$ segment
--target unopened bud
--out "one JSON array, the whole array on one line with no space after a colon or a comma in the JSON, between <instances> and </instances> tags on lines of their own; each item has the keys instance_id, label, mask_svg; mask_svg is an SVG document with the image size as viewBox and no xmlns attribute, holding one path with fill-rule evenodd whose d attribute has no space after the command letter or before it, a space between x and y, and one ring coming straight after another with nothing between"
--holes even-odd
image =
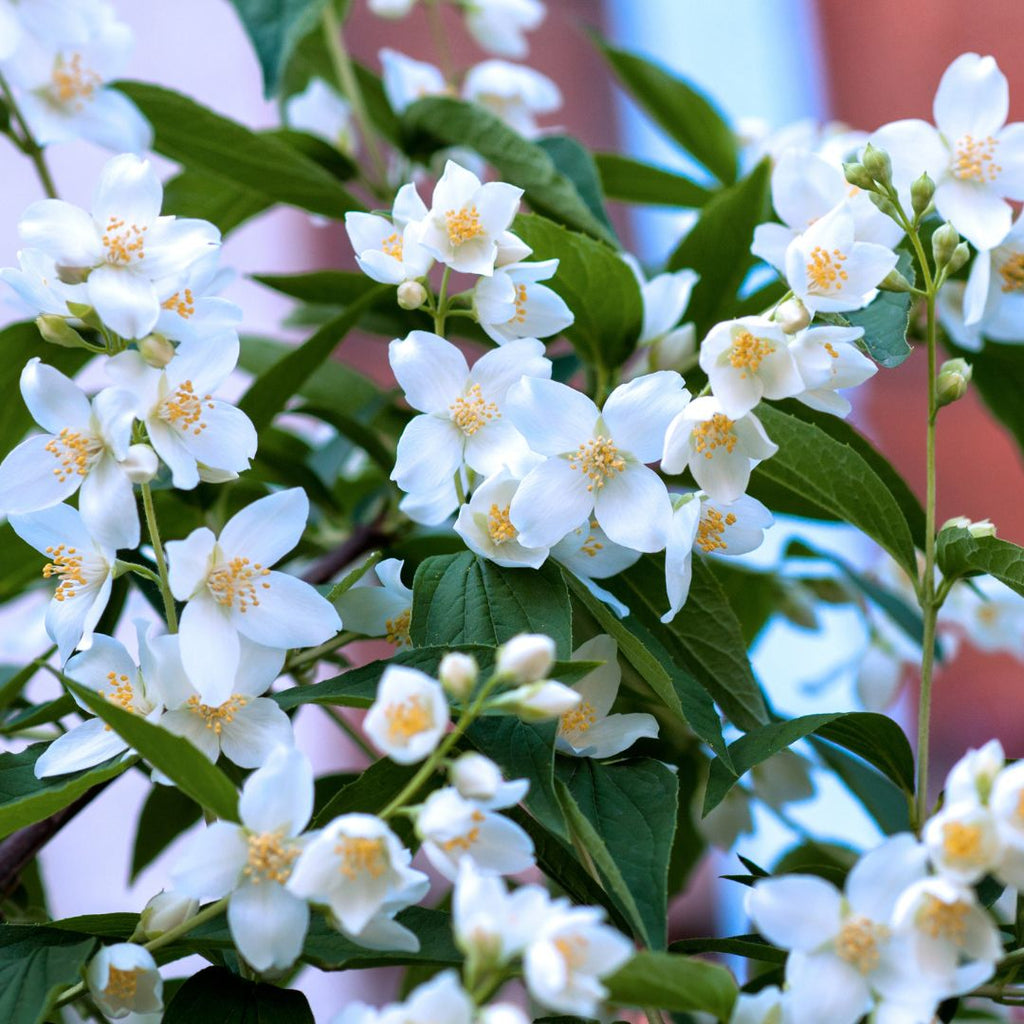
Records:
<instances>
[{"instance_id":1,"label":"unopened bud","mask_svg":"<svg viewBox=\"0 0 1024 1024\"><path fill-rule=\"evenodd\" d=\"M545 678L554 663L556 652L555 641L551 638L541 634L524 634L515 636L498 649L496 670L498 675L517 683L532 683Z\"/></svg>"},{"instance_id":2,"label":"unopened bud","mask_svg":"<svg viewBox=\"0 0 1024 1024\"><path fill-rule=\"evenodd\" d=\"M545 680L527 684L501 695L493 703L492 707L510 710L526 722L540 722L558 718L577 707L581 701L580 694L564 684L551 680Z\"/></svg>"},{"instance_id":3,"label":"unopened bud","mask_svg":"<svg viewBox=\"0 0 1024 1024\"><path fill-rule=\"evenodd\" d=\"M793 334L804 329L810 324L811 316L806 307L799 298L794 297L782 302L776 309L774 315L775 322L788 334Z\"/></svg>"},{"instance_id":4,"label":"unopened bud","mask_svg":"<svg viewBox=\"0 0 1024 1024\"><path fill-rule=\"evenodd\" d=\"M176 355L176 349L172 342L159 335L149 335L138 342L138 349L143 358L149 365L159 369L166 367Z\"/></svg>"},{"instance_id":5,"label":"unopened bud","mask_svg":"<svg viewBox=\"0 0 1024 1024\"><path fill-rule=\"evenodd\" d=\"M883 291L900 292L909 292L913 290L911 283L897 269L893 268L885 278L879 283L878 288Z\"/></svg>"},{"instance_id":6,"label":"unopened bud","mask_svg":"<svg viewBox=\"0 0 1024 1024\"><path fill-rule=\"evenodd\" d=\"M678 370L696 351L696 335L695 326L691 323L675 329L654 341L650 347L650 355L649 362L651 371Z\"/></svg>"},{"instance_id":7,"label":"unopened bud","mask_svg":"<svg viewBox=\"0 0 1024 1024\"><path fill-rule=\"evenodd\" d=\"M479 670L476 661L472 656L458 652L452 652L445 655L442 659L439 666L438 677L444 689L449 695L459 699L463 699L469 696L477 680Z\"/></svg>"},{"instance_id":8,"label":"unopened bud","mask_svg":"<svg viewBox=\"0 0 1024 1024\"><path fill-rule=\"evenodd\" d=\"M895 220L898 220L898 212L896 206L887 196L872 192L868 193L870 201L885 215Z\"/></svg>"},{"instance_id":9,"label":"unopened bud","mask_svg":"<svg viewBox=\"0 0 1024 1024\"><path fill-rule=\"evenodd\" d=\"M73 348L86 347L86 343L80 334L70 326L65 318L55 314L44 314L36 318L36 324L41 336L45 341L62 347Z\"/></svg>"},{"instance_id":10,"label":"unopened bud","mask_svg":"<svg viewBox=\"0 0 1024 1024\"><path fill-rule=\"evenodd\" d=\"M76 266L56 265L55 269L59 280L64 284L73 285L83 283L88 277L93 268L88 266Z\"/></svg>"},{"instance_id":11,"label":"unopened bud","mask_svg":"<svg viewBox=\"0 0 1024 1024\"><path fill-rule=\"evenodd\" d=\"M947 268L947 274L950 275L957 273L966 263L970 256L970 250L967 242L961 241L957 246L950 259Z\"/></svg>"},{"instance_id":12,"label":"unopened bud","mask_svg":"<svg viewBox=\"0 0 1024 1024\"><path fill-rule=\"evenodd\" d=\"M397 287L397 303L404 310L414 310L419 308L426 302L427 294L425 287L418 281L405 281Z\"/></svg>"},{"instance_id":13,"label":"unopened bud","mask_svg":"<svg viewBox=\"0 0 1024 1024\"><path fill-rule=\"evenodd\" d=\"M503 782L501 770L492 760L478 753L468 752L459 757L451 766L449 772L450 780L461 796L467 799L488 800L493 798Z\"/></svg>"},{"instance_id":14,"label":"unopened bud","mask_svg":"<svg viewBox=\"0 0 1024 1024\"><path fill-rule=\"evenodd\" d=\"M936 400L939 407L947 405L961 398L966 394L972 375L972 366L964 360L958 358L944 362L939 371L936 384Z\"/></svg>"},{"instance_id":15,"label":"unopened bud","mask_svg":"<svg viewBox=\"0 0 1024 1024\"><path fill-rule=\"evenodd\" d=\"M146 938L151 940L184 923L195 915L199 908L199 901L172 891L162 891L149 900L142 912L139 925Z\"/></svg>"},{"instance_id":16,"label":"unopened bud","mask_svg":"<svg viewBox=\"0 0 1024 1024\"><path fill-rule=\"evenodd\" d=\"M911 184L910 188L912 209L918 217L922 216L930 205L935 191L935 184L926 172L925 172Z\"/></svg>"},{"instance_id":17,"label":"unopened bud","mask_svg":"<svg viewBox=\"0 0 1024 1024\"><path fill-rule=\"evenodd\" d=\"M952 224L947 221L935 230L932 236L932 253L937 268L945 267L949 264L960 241L959 234Z\"/></svg>"},{"instance_id":18,"label":"unopened bud","mask_svg":"<svg viewBox=\"0 0 1024 1024\"><path fill-rule=\"evenodd\" d=\"M159 460L154 450L148 444L132 444L128 450L127 457L119 463L129 480L134 484L141 484L150 482L157 474L159 467Z\"/></svg>"},{"instance_id":19,"label":"unopened bud","mask_svg":"<svg viewBox=\"0 0 1024 1024\"><path fill-rule=\"evenodd\" d=\"M877 182L887 187L891 185L892 179L892 167L889 155L885 150L876 147L869 143L865 148L861 161L868 174Z\"/></svg>"},{"instance_id":20,"label":"unopened bud","mask_svg":"<svg viewBox=\"0 0 1024 1024\"><path fill-rule=\"evenodd\" d=\"M949 529L964 529L974 538L996 537L997 533L997 527L988 519L973 521L967 517L959 516L948 520L940 527L940 532Z\"/></svg>"},{"instance_id":21,"label":"unopened bud","mask_svg":"<svg viewBox=\"0 0 1024 1024\"><path fill-rule=\"evenodd\" d=\"M869 192L873 192L875 187L874 181L863 164L855 162L843 163L843 170L847 181L851 184L858 188Z\"/></svg>"}]
</instances>

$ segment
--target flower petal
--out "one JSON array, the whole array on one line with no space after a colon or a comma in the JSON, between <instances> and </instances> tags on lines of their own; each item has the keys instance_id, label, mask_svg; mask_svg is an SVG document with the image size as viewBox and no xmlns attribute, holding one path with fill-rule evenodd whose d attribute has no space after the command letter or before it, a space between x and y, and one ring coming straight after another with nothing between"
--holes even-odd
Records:
<instances>
[{"instance_id":1,"label":"flower petal","mask_svg":"<svg viewBox=\"0 0 1024 1024\"><path fill-rule=\"evenodd\" d=\"M219 544L228 557L243 556L264 566L272 566L297 545L305 528L309 513L309 502L303 488L295 487L269 495L244 507L229 520L220 533Z\"/></svg>"},{"instance_id":2,"label":"flower petal","mask_svg":"<svg viewBox=\"0 0 1024 1024\"><path fill-rule=\"evenodd\" d=\"M214 706L224 703L230 696L239 660L239 638L228 611L213 599L208 591L202 591L186 604L180 619L181 654L184 668L204 703Z\"/></svg>"},{"instance_id":3,"label":"flower petal","mask_svg":"<svg viewBox=\"0 0 1024 1024\"><path fill-rule=\"evenodd\" d=\"M594 502L593 494L587 489L588 478L572 468L566 459L556 457L548 459L529 473L523 480L510 504L509 517L512 524L519 532L518 540L525 547L551 547L589 516Z\"/></svg>"},{"instance_id":4,"label":"flower petal","mask_svg":"<svg viewBox=\"0 0 1024 1024\"><path fill-rule=\"evenodd\" d=\"M275 747L294 743L291 721L275 701L265 698L254 698L234 714L233 718L223 725L220 742L225 757L242 768L257 768L263 764Z\"/></svg>"},{"instance_id":5,"label":"flower petal","mask_svg":"<svg viewBox=\"0 0 1024 1024\"><path fill-rule=\"evenodd\" d=\"M257 643L272 647L285 649L311 646L324 642L341 629L341 622L335 608L309 584L288 574L274 571L261 580L265 589L259 590L258 603L253 602L244 613L238 610L232 610L232 621L238 632Z\"/></svg>"},{"instance_id":6,"label":"flower petal","mask_svg":"<svg viewBox=\"0 0 1024 1024\"><path fill-rule=\"evenodd\" d=\"M455 346L435 334L418 330L410 332L405 339L391 341L388 351L390 364L398 384L403 390L410 406L422 412L447 415L450 405L464 390L469 374L469 368L463 355Z\"/></svg>"},{"instance_id":7,"label":"flower petal","mask_svg":"<svg viewBox=\"0 0 1024 1024\"><path fill-rule=\"evenodd\" d=\"M87 282L89 299L97 313L106 325L118 334L127 339L141 339L152 330L160 314L160 304L152 282L146 277L132 269L103 265L92 271Z\"/></svg>"},{"instance_id":8,"label":"flower petal","mask_svg":"<svg viewBox=\"0 0 1024 1024\"><path fill-rule=\"evenodd\" d=\"M187 896L202 900L220 898L232 891L239 882L242 870L248 858L248 846L243 830L235 824L217 821L193 838L179 857L171 873L174 889Z\"/></svg>"},{"instance_id":9,"label":"flower petal","mask_svg":"<svg viewBox=\"0 0 1024 1024\"><path fill-rule=\"evenodd\" d=\"M665 546L667 525L672 515L671 504L666 487L659 476L652 470L636 463L629 463L623 471L607 479L602 487L595 488L594 499L595 519L612 541L637 551L652 552L660 550Z\"/></svg>"},{"instance_id":10,"label":"flower petal","mask_svg":"<svg viewBox=\"0 0 1024 1024\"><path fill-rule=\"evenodd\" d=\"M296 961L302 950L309 924L310 912L308 903L291 893L281 885L271 882L257 884L246 884L233 893L229 902L227 916L232 938L239 952L252 967L259 971L287 969Z\"/></svg>"},{"instance_id":11,"label":"flower petal","mask_svg":"<svg viewBox=\"0 0 1024 1024\"><path fill-rule=\"evenodd\" d=\"M34 771L37 778L45 778L79 771L98 765L129 748L128 744L100 719L91 719L75 727L52 742L36 761Z\"/></svg>"}]
</instances>

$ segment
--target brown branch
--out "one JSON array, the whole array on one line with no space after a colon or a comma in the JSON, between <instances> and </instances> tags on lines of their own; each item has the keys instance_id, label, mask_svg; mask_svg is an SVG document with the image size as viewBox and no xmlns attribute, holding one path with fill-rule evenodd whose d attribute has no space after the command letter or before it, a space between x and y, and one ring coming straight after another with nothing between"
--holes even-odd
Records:
<instances>
[{"instance_id":1,"label":"brown branch","mask_svg":"<svg viewBox=\"0 0 1024 1024\"><path fill-rule=\"evenodd\" d=\"M303 576L303 580L311 584L324 584L363 553L391 542L394 538L393 534L380 528L384 518L381 514L372 523L356 526L351 535L340 545L311 566Z\"/></svg>"}]
</instances>

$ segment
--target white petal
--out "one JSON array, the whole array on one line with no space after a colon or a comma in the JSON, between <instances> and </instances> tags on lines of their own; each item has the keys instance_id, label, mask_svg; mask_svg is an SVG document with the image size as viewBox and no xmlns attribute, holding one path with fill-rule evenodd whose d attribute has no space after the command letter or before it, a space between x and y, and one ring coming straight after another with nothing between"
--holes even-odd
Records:
<instances>
[{"instance_id":1,"label":"white petal","mask_svg":"<svg viewBox=\"0 0 1024 1024\"><path fill-rule=\"evenodd\" d=\"M939 214L954 225L959 232L978 249L985 250L993 248L999 244L1010 229L1012 220L1012 209L992 189L981 184L966 181L950 180L939 184L935 192L934 201Z\"/></svg>"},{"instance_id":2,"label":"white petal","mask_svg":"<svg viewBox=\"0 0 1024 1024\"><path fill-rule=\"evenodd\" d=\"M509 388L524 376L545 379L549 379L552 371L551 363L544 355L544 344L535 338L521 338L487 353L476 362L470 374L471 381L480 384L483 397L502 406Z\"/></svg>"},{"instance_id":3,"label":"white petal","mask_svg":"<svg viewBox=\"0 0 1024 1024\"><path fill-rule=\"evenodd\" d=\"M602 417L610 429L612 438L620 449L632 453L642 463L654 462L660 457L665 433L670 422L689 402L691 395L683 386L683 378L674 371L660 371L636 378L618 387L611 393L602 410Z\"/></svg>"},{"instance_id":4,"label":"white petal","mask_svg":"<svg viewBox=\"0 0 1024 1024\"><path fill-rule=\"evenodd\" d=\"M110 219L120 219L140 227L148 227L159 217L162 200L162 187L150 162L126 153L109 160L101 173L92 202L92 212L96 222L104 228Z\"/></svg>"},{"instance_id":5,"label":"white petal","mask_svg":"<svg viewBox=\"0 0 1024 1024\"><path fill-rule=\"evenodd\" d=\"M182 612L179 629L181 640L182 661L188 675L204 703L217 707L230 697L239 659L239 638L228 611L205 592L189 601Z\"/></svg>"},{"instance_id":6,"label":"white petal","mask_svg":"<svg viewBox=\"0 0 1024 1024\"><path fill-rule=\"evenodd\" d=\"M116 152L143 153L152 147L153 133L150 124L126 95L115 89L98 89L76 114L73 120L73 125L79 137Z\"/></svg>"},{"instance_id":7,"label":"white petal","mask_svg":"<svg viewBox=\"0 0 1024 1024\"><path fill-rule=\"evenodd\" d=\"M794 1024L856 1024L869 1008L871 1002L868 984L857 970L834 954L824 953L816 955L794 954L787 963L786 976L790 991L788 999L789 1020Z\"/></svg>"},{"instance_id":8,"label":"white petal","mask_svg":"<svg viewBox=\"0 0 1024 1024\"><path fill-rule=\"evenodd\" d=\"M436 491L450 484L463 459L464 435L451 420L434 415L423 414L415 417L407 424L398 442L395 465L392 477L404 491L418 494Z\"/></svg>"},{"instance_id":9,"label":"white petal","mask_svg":"<svg viewBox=\"0 0 1024 1024\"><path fill-rule=\"evenodd\" d=\"M187 739L209 760L215 762L220 754L220 739L213 727L213 723L206 721L195 711L187 707L169 711L163 715L160 721L161 726L173 734Z\"/></svg>"},{"instance_id":10,"label":"white petal","mask_svg":"<svg viewBox=\"0 0 1024 1024\"><path fill-rule=\"evenodd\" d=\"M223 551L230 556L242 555L264 566L272 566L297 545L305 528L309 512L308 498L302 488L297 487L275 493L251 503L233 516L220 533L219 543Z\"/></svg>"},{"instance_id":11,"label":"white petal","mask_svg":"<svg viewBox=\"0 0 1024 1024\"><path fill-rule=\"evenodd\" d=\"M79 501L80 512L85 523L97 540L114 550L137 547L140 537L140 527L137 507L132 484L121 467L110 454L105 453L93 465L82 485Z\"/></svg>"},{"instance_id":12,"label":"white petal","mask_svg":"<svg viewBox=\"0 0 1024 1024\"><path fill-rule=\"evenodd\" d=\"M313 774L311 764L304 754L295 747L278 747L272 754L265 766L252 774L243 787L239 803L239 814L246 827L260 833L273 832L283 829L288 837L297 836L307 824L312 814L313 800Z\"/></svg>"},{"instance_id":13,"label":"white petal","mask_svg":"<svg viewBox=\"0 0 1024 1024\"><path fill-rule=\"evenodd\" d=\"M160 314L160 304L150 279L130 269L104 265L92 271L87 280L89 299L106 326L128 340L142 338L152 330Z\"/></svg>"},{"instance_id":14,"label":"white petal","mask_svg":"<svg viewBox=\"0 0 1024 1024\"><path fill-rule=\"evenodd\" d=\"M274 700L266 698L254 698L235 714L232 720L224 724L220 739L221 747L226 758L243 768L256 768L264 764L271 751L277 746L293 744L294 740L291 721Z\"/></svg>"},{"instance_id":15,"label":"white petal","mask_svg":"<svg viewBox=\"0 0 1024 1024\"><path fill-rule=\"evenodd\" d=\"M91 406L83 391L64 374L35 357L27 363L21 374L20 385L22 396L30 412L37 423L50 433L58 435L63 428L71 428L80 432L89 431L92 414Z\"/></svg>"},{"instance_id":16,"label":"white petal","mask_svg":"<svg viewBox=\"0 0 1024 1024\"><path fill-rule=\"evenodd\" d=\"M227 916L232 937L239 952L252 967L259 971L271 969L283 970L291 966L301 953L309 923L310 912L308 903L292 894L281 885L271 882L265 882L258 884L246 884L233 893L229 902Z\"/></svg>"},{"instance_id":17,"label":"white petal","mask_svg":"<svg viewBox=\"0 0 1024 1024\"><path fill-rule=\"evenodd\" d=\"M258 605L255 600L245 612L236 609L232 614L233 627L256 643L283 649L312 646L326 641L341 629L341 622L334 607L309 584L285 573L272 572L261 581L264 588L258 592Z\"/></svg>"},{"instance_id":18,"label":"white petal","mask_svg":"<svg viewBox=\"0 0 1024 1024\"><path fill-rule=\"evenodd\" d=\"M630 462L623 471L606 480L603 487L595 488L594 497L595 519L612 541L634 550L649 552L661 550L666 544L666 532L672 513L671 504L666 487L657 474L645 466Z\"/></svg>"},{"instance_id":19,"label":"white petal","mask_svg":"<svg viewBox=\"0 0 1024 1024\"><path fill-rule=\"evenodd\" d=\"M746 909L760 933L774 944L786 949L812 951L834 937L839 932L841 896L835 886L815 876L801 875L786 875L757 882L746 898Z\"/></svg>"},{"instance_id":20,"label":"white petal","mask_svg":"<svg viewBox=\"0 0 1024 1024\"><path fill-rule=\"evenodd\" d=\"M128 748L128 744L100 719L91 719L75 727L52 742L37 760L33 771L38 779L75 772L98 765Z\"/></svg>"},{"instance_id":21,"label":"white petal","mask_svg":"<svg viewBox=\"0 0 1024 1024\"><path fill-rule=\"evenodd\" d=\"M589 397L577 390L561 383L534 377L525 377L507 391L505 413L526 439L531 449L542 455L557 455L573 451L592 437L600 413Z\"/></svg>"},{"instance_id":22,"label":"white petal","mask_svg":"<svg viewBox=\"0 0 1024 1024\"><path fill-rule=\"evenodd\" d=\"M76 268L89 268L101 262L104 254L96 227L91 217L83 210L64 201L52 199L46 199L29 204L18 223L19 235L26 246L41 250L54 259L58 265Z\"/></svg>"},{"instance_id":23,"label":"white petal","mask_svg":"<svg viewBox=\"0 0 1024 1024\"><path fill-rule=\"evenodd\" d=\"M588 517L594 502L593 494L587 489L588 478L572 468L566 459L554 457L548 459L529 473L521 483L510 505L509 519L519 532L518 541L526 547L551 547Z\"/></svg>"},{"instance_id":24,"label":"white petal","mask_svg":"<svg viewBox=\"0 0 1024 1024\"><path fill-rule=\"evenodd\" d=\"M426 331L412 331L405 339L391 341L388 352L391 367L398 383L405 393L407 402L415 409L423 412L447 415L450 404L463 392L469 373L469 369L463 356L455 346L438 336Z\"/></svg>"},{"instance_id":25,"label":"white petal","mask_svg":"<svg viewBox=\"0 0 1024 1024\"><path fill-rule=\"evenodd\" d=\"M171 874L174 889L185 895L200 899L219 899L233 890L239 882L242 870L248 858L248 846L243 830L234 824L218 821L209 826L191 840L172 869Z\"/></svg>"},{"instance_id":26,"label":"white petal","mask_svg":"<svg viewBox=\"0 0 1024 1024\"><path fill-rule=\"evenodd\" d=\"M51 435L38 435L27 439L10 452L0 465L0 510L6 513L32 512L58 504L75 492L83 478L74 472L62 477L54 472L58 465L57 458L46 448L51 442Z\"/></svg>"},{"instance_id":27,"label":"white petal","mask_svg":"<svg viewBox=\"0 0 1024 1024\"><path fill-rule=\"evenodd\" d=\"M982 57L975 53L964 53L955 59L944 72L934 99L933 113L936 125L954 145L963 135L970 135L977 139L994 136L1005 123L1009 110L1009 93L1007 81L992 56Z\"/></svg>"}]
</instances>

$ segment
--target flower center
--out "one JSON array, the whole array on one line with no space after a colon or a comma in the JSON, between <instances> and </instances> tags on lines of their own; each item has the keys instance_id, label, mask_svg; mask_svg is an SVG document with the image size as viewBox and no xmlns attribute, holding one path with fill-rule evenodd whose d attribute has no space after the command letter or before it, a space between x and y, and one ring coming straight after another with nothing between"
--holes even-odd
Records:
<instances>
[{"instance_id":1,"label":"flower center","mask_svg":"<svg viewBox=\"0 0 1024 1024\"><path fill-rule=\"evenodd\" d=\"M625 468L625 461L619 454L617 447L611 439L599 434L587 442L580 445L578 451L570 456L569 465L571 469L578 469L591 481L587 486L587 492L602 488L607 480L613 477Z\"/></svg>"},{"instance_id":2,"label":"flower center","mask_svg":"<svg viewBox=\"0 0 1024 1024\"><path fill-rule=\"evenodd\" d=\"M515 540L518 535L518 531L511 523L509 517L510 504L500 508L496 503L492 503L488 515L488 533L492 541L497 545L501 545L507 542Z\"/></svg>"},{"instance_id":3,"label":"flower center","mask_svg":"<svg viewBox=\"0 0 1024 1024\"><path fill-rule=\"evenodd\" d=\"M479 823L484 821L484 815L478 810L474 810L471 815L471 819L475 824L464 833L443 841L439 844L447 853L456 850L465 852L470 850L479 839L480 833Z\"/></svg>"},{"instance_id":4,"label":"flower center","mask_svg":"<svg viewBox=\"0 0 1024 1024\"><path fill-rule=\"evenodd\" d=\"M951 822L944 825L942 831L943 838L942 843L944 853L951 859L960 860L968 860L974 858L981 850L982 831L979 825L964 824L957 822Z\"/></svg>"},{"instance_id":5,"label":"flower center","mask_svg":"<svg viewBox=\"0 0 1024 1024\"><path fill-rule=\"evenodd\" d=\"M42 568L43 578L58 577L59 583L53 598L59 602L76 597L79 591L87 585L83 565L83 558L74 547L67 547L62 544L55 547L47 547L45 552L53 560Z\"/></svg>"},{"instance_id":6,"label":"flower center","mask_svg":"<svg viewBox=\"0 0 1024 1024\"><path fill-rule=\"evenodd\" d=\"M291 875L293 861L299 856L300 850L297 845L283 840L283 828L272 832L251 834L247 838L248 852L247 861L242 873L254 884L270 881L283 885Z\"/></svg>"},{"instance_id":7,"label":"flower center","mask_svg":"<svg viewBox=\"0 0 1024 1024\"><path fill-rule=\"evenodd\" d=\"M383 253L399 261L403 260L403 240L401 234L394 232L382 240L380 248Z\"/></svg>"},{"instance_id":8,"label":"flower center","mask_svg":"<svg viewBox=\"0 0 1024 1024\"><path fill-rule=\"evenodd\" d=\"M527 315L527 285L521 283L516 286L515 305L515 312L508 322L511 323L524 323Z\"/></svg>"},{"instance_id":9,"label":"flower center","mask_svg":"<svg viewBox=\"0 0 1024 1024\"><path fill-rule=\"evenodd\" d=\"M732 367L746 371L740 374L742 380L747 377L747 372L756 373L764 359L775 351L775 344L768 339L756 337L750 332L746 330L742 330L734 336L729 356L729 361Z\"/></svg>"},{"instance_id":10,"label":"flower center","mask_svg":"<svg viewBox=\"0 0 1024 1024\"><path fill-rule=\"evenodd\" d=\"M260 563L251 563L248 558L236 557L217 566L208 575L207 586L219 604L236 608L244 614L250 607L259 605L257 581L270 574L270 570L262 567ZM262 589L270 589L270 584L264 581L259 584Z\"/></svg>"},{"instance_id":11,"label":"flower center","mask_svg":"<svg viewBox=\"0 0 1024 1024\"><path fill-rule=\"evenodd\" d=\"M480 221L479 213L475 205L464 206L458 211L450 210L445 213L445 222L450 243L454 246L461 245L483 234L484 229Z\"/></svg>"},{"instance_id":12,"label":"flower center","mask_svg":"<svg viewBox=\"0 0 1024 1024\"><path fill-rule=\"evenodd\" d=\"M133 1000L136 995L138 975L143 972L141 968L135 968L128 970L124 970L111 965L108 970L108 981L104 991L105 995L116 1001L129 1002Z\"/></svg>"},{"instance_id":13,"label":"flower center","mask_svg":"<svg viewBox=\"0 0 1024 1024\"><path fill-rule=\"evenodd\" d=\"M217 706L213 706L202 703L198 695L190 696L187 703L189 710L199 717L208 729L212 729L216 735L221 736L224 725L233 721L236 713L249 703L249 698L238 694L233 694L228 700Z\"/></svg>"},{"instance_id":14,"label":"flower center","mask_svg":"<svg viewBox=\"0 0 1024 1024\"><path fill-rule=\"evenodd\" d=\"M203 405L212 410L214 406L211 395L205 395L200 398L195 392L194 386L190 380L185 380L163 402L160 413L161 418L185 433L190 431L197 437L208 425L202 421Z\"/></svg>"},{"instance_id":15,"label":"flower center","mask_svg":"<svg viewBox=\"0 0 1024 1024\"><path fill-rule=\"evenodd\" d=\"M1024 823L1024 788L1018 793L1016 812L1017 817Z\"/></svg>"},{"instance_id":16,"label":"flower center","mask_svg":"<svg viewBox=\"0 0 1024 1024\"><path fill-rule=\"evenodd\" d=\"M933 938L946 938L951 940L957 945L962 945L966 937L966 918L970 908L966 902L958 900L952 903L946 903L933 895L928 895L922 908L917 915L918 925Z\"/></svg>"},{"instance_id":17,"label":"flower center","mask_svg":"<svg viewBox=\"0 0 1024 1024\"><path fill-rule=\"evenodd\" d=\"M456 399L449 407L452 420L465 435L472 436L491 421L501 415L496 404L485 400L479 384L473 384L464 395Z\"/></svg>"},{"instance_id":18,"label":"flower center","mask_svg":"<svg viewBox=\"0 0 1024 1024\"><path fill-rule=\"evenodd\" d=\"M848 274L842 265L848 259L837 247L829 252L820 246L816 246L811 252L810 259L807 263L805 269L812 288L819 293L827 293L841 290L844 282L848 279Z\"/></svg>"},{"instance_id":19,"label":"flower center","mask_svg":"<svg viewBox=\"0 0 1024 1024\"><path fill-rule=\"evenodd\" d=\"M1002 171L1002 167L994 162L994 154L998 146L998 140L988 135L983 139L975 139L971 134L965 134L957 140L951 170L953 175L959 179L984 183L994 181Z\"/></svg>"},{"instance_id":20,"label":"flower center","mask_svg":"<svg viewBox=\"0 0 1024 1024\"><path fill-rule=\"evenodd\" d=\"M131 713L135 713L135 697L129 676L112 671L107 674L106 678L109 689L104 695L108 701Z\"/></svg>"},{"instance_id":21,"label":"flower center","mask_svg":"<svg viewBox=\"0 0 1024 1024\"><path fill-rule=\"evenodd\" d=\"M865 916L854 916L847 919L842 926L836 941L836 953L864 975L877 967L880 961L879 941L888 937L888 929L884 926L876 924Z\"/></svg>"},{"instance_id":22,"label":"flower center","mask_svg":"<svg viewBox=\"0 0 1024 1024\"><path fill-rule=\"evenodd\" d=\"M385 872L387 865L383 838L372 839L357 837L344 837L335 848L335 853L341 858L340 871L346 879L353 880L364 873L374 879L378 878Z\"/></svg>"},{"instance_id":23,"label":"flower center","mask_svg":"<svg viewBox=\"0 0 1024 1024\"><path fill-rule=\"evenodd\" d=\"M57 104L70 104L76 111L84 108L83 100L91 98L96 89L102 84L101 75L83 65L81 54L75 53L67 59L60 55L57 56L51 76L50 95Z\"/></svg>"},{"instance_id":24,"label":"flower center","mask_svg":"<svg viewBox=\"0 0 1024 1024\"><path fill-rule=\"evenodd\" d=\"M400 647L411 645L410 630L411 608L407 608L393 619L387 619L385 623L386 638L388 642Z\"/></svg>"},{"instance_id":25,"label":"flower center","mask_svg":"<svg viewBox=\"0 0 1024 1024\"><path fill-rule=\"evenodd\" d=\"M129 265L135 259L140 260L144 258L144 237L147 230L146 226L140 227L135 224L127 225L123 219L111 215L101 239L102 244L107 252L106 262L117 265Z\"/></svg>"},{"instance_id":26,"label":"flower center","mask_svg":"<svg viewBox=\"0 0 1024 1024\"><path fill-rule=\"evenodd\" d=\"M597 720L597 713L591 702L581 701L578 705L561 716L558 730L560 734L571 734L578 735L587 732Z\"/></svg>"},{"instance_id":27,"label":"flower center","mask_svg":"<svg viewBox=\"0 0 1024 1024\"><path fill-rule=\"evenodd\" d=\"M734 428L734 421L722 413L715 413L712 417L696 425L691 432L691 444L697 454L703 454L705 458L710 459L718 448L725 448L727 453L732 453L738 441Z\"/></svg>"},{"instance_id":28,"label":"flower center","mask_svg":"<svg viewBox=\"0 0 1024 1024\"><path fill-rule=\"evenodd\" d=\"M1004 293L1024 290L1024 252L1014 252L1003 262L999 269L1003 282L1001 289Z\"/></svg>"},{"instance_id":29,"label":"flower center","mask_svg":"<svg viewBox=\"0 0 1024 1024\"><path fill-rule=\"evenodd\" d=\"M59 465L51 471L62 484L72 475L86 476L93 461L102 450L102 444L93 436L64 428L46 443L45 450L54 456Z\"/></svg>"},{"instance_id":30,"label":"flower center","mask_svg":"<svg viewBox=\"0 0 1024 1024\"><path fill-rule=\"evenodd\" d=\"M390 704L385 708L385 715L388 725L388 737L393 743L406 742L414 736L430 729L434 724L432 711L424 699L417 695L412 695L404 701Z\"/></svg>"},{"instance_id":31,"label":"flower center","mask_svg":"<svg viewBox=\"0 0 1024 1024\"><path fill-rule=\"evenodd\" d=\"M705 511L699 523L696 541L696 545L705 553L710 553L717 550L726 550L728 546L723 537L726 528L735 524L737 520L736 516L732 512L723 515L720 510L709 506Z\"/></svg>"},{"instance_id":32,"label":"flower center","mask_svg":"<svg viewBox=\"0 0 1024 1024\"><path fill-rule=\"evenodd\" d=\"M195 314L195 306L193 292L187 288L182 291L177 291L162 303L162 308L175 313L183 319L190 319Z\"/></svg>"},{"instance_id":33,"label":"flower center","mask_svg":"<svg viewBox=\"0 0 1024 1024\"><path fill-rule=\"evenodd\" d=\"M553 944L563 959L570 973L585 966L587 955L588 942L582 935L571 935L566 937L561 937L554 940Z\"/></svg>"}]
</instances>

